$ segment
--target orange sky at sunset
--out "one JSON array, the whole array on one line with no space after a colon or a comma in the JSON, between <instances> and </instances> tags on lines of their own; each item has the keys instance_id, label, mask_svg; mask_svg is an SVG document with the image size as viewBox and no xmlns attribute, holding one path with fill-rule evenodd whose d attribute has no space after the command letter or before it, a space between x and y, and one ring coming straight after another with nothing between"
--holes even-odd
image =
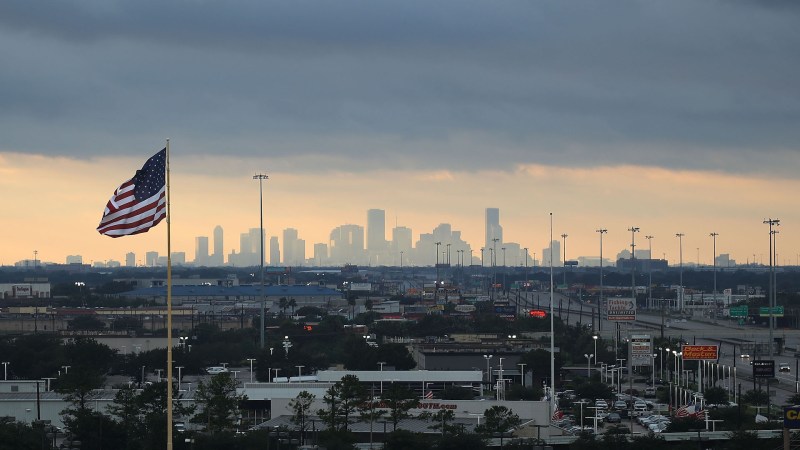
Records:
<instances>
[{"instance_id":1,"label":"orange sky at sunset","mask_svg":"<svg viewBox=\"0 0 800 450\"><path fill-rule=\"evenodd\" d=\"M664 252L673 265L679 260L676 232L684 232L684 263L694 263L700 246L700 264L711 264L712 243L709 232L718 232L717 253L728 253L740 263L765 258L769 251L767 227L760 222L767 216L781 218L778 251L780 263L796 263L798 214L790 207L800 186L797 180L735 176L708 172L675 171L631 166L574 169L528 165L512 171L380 171L365 173L327 172L270 172L264 188L265 225L268 236L281 234L282 229L293 226L307 242L307 257L311 257L313 243L326 241L331 229L346 222L365 226L367 208L386 209L388 239L394 222L413 229L415 239L444 221L453 225L478 253L483 241L483 213L485 207L499 207L506 242L518 242L540 257L548 239L548 212L554 212L554 236L567 232L567 258L599 254L597 228L608 228L604 241L604 256L611 257L630 244L629 226L640 226L636 248L646 248L645 235L653 235L653 254L660 258ZM146 251L166 252L165 223L143 235L114 239L99 235L95 230L103 208L114 188L134 173L151 153L148 149L135 158L111 158L86 161L15 154L0 154L0 193L4 202L0 232L6 237L0 261L4 266L32 256L35 249L42 261L63 262L68 254L82 254L85 262L113 260L124 261L125 252L134 251L141 260ZM194 259L194 236L209 236L217 223L225 229L225 253L238 246L238 234L258 225L258 183L251 178L256 171L224 170L212 177L201 167L271 167L272 161L251 159L232 166L228 158L182 159L179 144L172 144L172 251L186 251L187 260Z\"/></svg>"}]
</instances>

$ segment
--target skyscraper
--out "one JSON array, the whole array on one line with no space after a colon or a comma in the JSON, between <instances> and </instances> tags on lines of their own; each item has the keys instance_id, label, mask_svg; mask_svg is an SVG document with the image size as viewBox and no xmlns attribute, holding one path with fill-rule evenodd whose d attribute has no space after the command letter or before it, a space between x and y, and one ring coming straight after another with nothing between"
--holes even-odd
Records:
<instances>
[{"instance_id":1,"label":"skyscraper","mask_svg":"<svg viewBox=\"0 0 800 450\"><path fill-rule=\"evenodd\" d=\"M386 230L385 211L380 209L369 209L367 212L367 240L366 245L370 265L387 265L388 243L386 240Z\"/></svg>"},{"instance_id":2,"label":"skyscraper","mask_svg":"<svg viewBox=\"0 0 800 450\"><path fill-rule=\"evenodd\" d=\"M498 239L497 244L501 244L498 248L503 244L503 230L499 221L499 208L486 208L485 213L485 243L484 247L487 249L494 248L494 239Z\"/></svg>"},{"instance_id":3,"label":"skyscraper","mask_svg":"<svg viewBox=\"0 0 800 450\"><path fill-rule=\"evenodd\" d=\"M135 267L136 265L136 257L135 253L131 252L130 252L126 254L126 260L125 258L126 264L125 262L126 267Z\"/></svg>"},{"instance_id":4,"label":"skyscraper","mask_svg":"<svg viewBox=\"0 0 800 450\"><path fill-rule=\"evenodd\" d=\"M337 264L363 264L364 260L364 228L358 225L349 224L342 225L332 230L330 237L329 246L332 263Z\"/></svg>"},{"instance_id":5,"label":"skyscraper","mask_svg":"<svg viewBox=\"0 0 800 450\"><path fill-rule=\"evenodd\" d=\"M202 267L209 266L209 253L208 236L197 236L195 242L195 252L194 265Z\"/></svg>"},{"instance_id":6,"label":"skyscraper","mask_svg":"<svg viewBox=\"0 0 800 450\"><path fill-rule=\"evenodd\" d=\"M281 259L281 255L279 243L277 236L271 236L269 243L269 252L270 258L269 265L274 267L280 266Z\"/></svg>"},{"instance_id":7,"label":"skyscraper","mask_svg":"<svg viewBox=\"0 0 800 450\"><path fill-rule=\"evenodd\" d=\"M392 229L392 254L393 265L399 266L402 262L403 265L409 265L414 263L412 256L412 247L413 243L412 236L412 229L404 226L397 226Z\"/></svg>"},{"instance_id":8,"label":"skyscraper","mask_svg":"<svg viewBox=\"0 0 800 450\"><path fill-rule=\"evenodd\" d=\"M299 239L297 230L292 228L284 229L283 236L283 257L284 265L289 266L298 266L303 264L305 259L305 240Z\"/></svg>"},{"instance_id":9,"label":"skyscraper","mask_svg":"<svg viewBox=\"0 0 800 450\"><path fill-rule=\"evenodd\" d=\"M214 243L214 248L213 255L211 259L211 263L208 265L215 266L220 266L224 265L224 251L223 230L221 226L217 225L214 229L213 234Z\"/></svg>"}]
</instances>

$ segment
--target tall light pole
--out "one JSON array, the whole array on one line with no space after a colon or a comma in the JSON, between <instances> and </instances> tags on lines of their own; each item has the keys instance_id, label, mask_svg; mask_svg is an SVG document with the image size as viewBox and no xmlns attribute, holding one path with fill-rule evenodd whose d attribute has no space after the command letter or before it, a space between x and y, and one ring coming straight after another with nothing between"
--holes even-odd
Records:
<instances>
[{"instance_id":1,"label":"tall light pole","mask_svg":"<svg viewBox=\"0 0 800 450\"><path fill-rule=\"evenodd\" d=\"M603 235L607 233L607 229L600 228L596 230L600 237L600 282L599 301L597 306L598 312L598 331L602 331L602 319L600 315L601 308L603 305L603 294L604 288L603 271Z\"/></svg>"},{"instance_id":2,"label":"tall light pole","mask_svg":"<svg viewBox=\"0 0 800 450\"><path fill-rule=\"evenodd\" d=\"M563 244L563 262L564 274L563 274L565 289L566 287L566 282L567 284L566 277L566 260L567 262L566 253L566 239L568 236L568 234L564 233L562 234L561 235Z\"/></svg>"},{"instance_id":3,"label":"tall light pole","mask_svg":"<svg viewBox=\"0 0 800 450\"><path fill-rule=\"evenodd\" d=\"M555 360L554 325L554 288L553 265L553 215L550 211L550 243L549 247L550 269L550 354L550 407L550 415L552 416L556 409L555 385Z\"/></svg>"},{"instance_id":4,"label":"tall light pole","mask_svg":"<svg viewBox=\"0 0 800 450\"><path fill-rule=\"evenodd\" d=\"M525 363L517 363L519 364L516 364L520 366L521 380L521 384L524 389L525 386L525 371L524 369L527 364Z\"/></svg>"},{"instance_id":5,"label":"tall light pole","mask_svg":"<svg viewBox=\"0 0 800 450\"><path fill-rule=\"evenodd\" d=\"M505 268L507 266L506 263L506 247L502 247L503 255L503 267Z\"/></svg>"},{"instance_id":6,"label":"tall light pole","mask_svg":"<svg viewBox=\"0 0 800 450\"><path fill-rule=\"evenodd\" d=\"M178 392L180 392L181 388L182 370L184 367L185 366L178 366L174 367L178 370Z\"/></svg>"},{"instance_id":7,"label":"tall light pole","mask_svg":"<svg viewBox=\"0 0 800 450\"><path fill-rule=\"evenodd\" d=\"M436 278L434 294L434 299L438 300L439 280L440 276L439 275L439 248L442 243L441 241L438 241L434 243L436 247Z\"/></svg>"},{"instance_id":8,"label":"tall light pole","mask_svg":"<svg viewBox=\"0 0 800 450\"><path fill-rule=\"evenodd\" d=\"M683 284L682 280L683 270L682 247L682 237L686 235L683 233L676 233L675 235L679 240L679 276L678 301L678 307L681 313L683 313L684 306L683 301Z\"/></svg>"},{"instance_id":9,"label":"tall light pole","mask_svg":"<svg viewBox=\"0 0 800 450\"><path fill-rule=\"evenodd\" d=\"M496 264L497 255L496 248L497 243L499 240L499 238L492 238L493 246L490 253L491 253L493 278L492 285L492 301L494 301L497 281Z\"/></svg>"},{"instance_id":10,"label":"tall light pole","mask_svg":"<svg viewBox=\"0 0 800 450\"><path fill-rule=\"evenodd\" d=\"M490 362L493 357L493 355L483 354L485 355L483 355L486 361L487 365L487 385L490 391L491 389L491 369Z\"/></svg>"},{"instance_id":11,"label":"tall light pole","mask_svg":"<svg viewBox=\"0 0 800 450\"><path fill-rule=\"evenodd\" d=\"M247 360L249 361L250 365L250 382L252 383L254 379L253 370L253 364L256 359L254 358L248 358Z\"/></svg>"},{"instance_id":12,"label":"tall light pole","mask_svg":"<svg viewBox=\"0 0 800 450\"><path fill-rule=\"evenodd\" d=\"M269 178L266 174L256 174L252 178L259 180L259 188L260 194L259 196L260 210L260 284L261 298L260 305L260 348L265 348L265 297L264 274L264 236L263 213L263 181Z\"/></svg>"},{"instance_id":13,"label":"tall light pole","mask_svg":"<svg viewBox=\"0 0 800 450\"><path fill-rule=\"evenodd\" d=\"M585 354L584 356L586 357L587 361L587 379L591 377L591 371L590 373L591 367L591 359L596 355L592 354Z\"/></svg>"},{"instance_id":14,"label":"tall light pole","mask_svg":"<svg viewBox=\"0 0 800 450\"><path fill-rule=\"evenodd\" d=\"M720 234L713 232L709 234L712 238L713 244L712 249L713 253L712 257L713 265L713 289L714 301L716 305L717 282L716 259L716 237Z\"/></svg>"},{"instance_id":15,"label":"tall light pole","mask_svg":"<svg viewBox=\"0 0 800 450\"><path fill-rule=\"evenodd\" d=\"M640 227L631 227L626 230L632 232L631 251L631 262L632 284L632 297L634 301L636 301L635 282L635 265L636 267L635 258L635 233L640 231Z\"/></svg>"},{"instance_id":16,"label":"tall light pole","mask_svg":"<svg viewBox=\"0 0 800 450\"><path fill-rule=\"evenodd\" d=\"M597 354L598 356L597 347L597 341L599 337L598 335L594 335L592 336L594 343L594 354L595 364L597 364Z\"/></svg>"},{"instance_id":17,"label":"tall light pole","mask_svg":"<svg viewBox=\"0 0 800 450\"><path fill-rule=\"evenodd\" d=\"M5 361L7 362L2 362L2 363L4 367L4 380L7 381L8 379L8 372L7 368L10 363L10 362Z\"/></svg>"},{"instance_id":18,"label":"tall light pole","mask_svg":"<svg viewBox=\"0 0 800 450\"><path fill-rule=\"evenodd\" d=\"M481 253L481 267L484 267L484 255L485 247L481 247L480 249Z\"/></svg>"},{"instance_id":19,"label":"tall light pole","mask_svg":"<svg viewBox=\"0 0 800 450\"><path fill-rule=\"evenodd\" d=\"M774 331L775 319L773 314L776 300L775 292L776 288L774 281L774 276L773 257L774 253L773 244L774 235L776 231L772 228L780 225L780 219L769 219L763 220L763 223L769 225L770 247L770 255L769 262L770 266L769 271L769 289L770 293L769 304L769 355L770 357L774 355L773 346L774 348Z\"/></svg>"},{"instance_id":20,"label":"tall light pole","mask_svg":"<svg viewBox=\"0 0 800 450\"><path fill-rule=\"evenodd\" d=\"M648 253L648 303L652 309L652 263L653 259L652 254L652 239L655 237L651 235L644 236L648 241L648 248L649 246Z\"/></svg>"}]
</instances>

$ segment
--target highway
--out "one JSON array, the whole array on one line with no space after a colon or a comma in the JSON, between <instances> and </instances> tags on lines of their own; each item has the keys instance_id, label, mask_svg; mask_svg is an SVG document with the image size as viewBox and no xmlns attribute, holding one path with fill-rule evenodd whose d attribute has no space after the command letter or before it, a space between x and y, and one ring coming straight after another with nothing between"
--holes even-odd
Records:
<instances>
[{"instance_id":1,"label":"highway","mask_svg":"<svg viewBox=\"0 0 800 450\"><path fill-rule=\"evenodd\" d=\"M664 321L665 325L663 331L665 337L678 338L689 344L711 344L720 346L720 359L713 369L714 373L736 373L736 384L742 384L742 392L753 389L751 360L757 359L771 359L775 361L777 385L773 382L769 388L773 393L773 402L781 404L789 397L798 391L798 359L794 354L800 354L800 330L788 329L775 329L772 336L784 339L783 354L771 357L753 354L752 343L766 344L769 339L769 328L750 325L741 325L731 320L715 320L702 317L680 318L667 316ZM596 305L575 301L560 293L554 293L553 300L555 314L571 325L578 323L593 327L597 334L610 341L614 339L617 323L620 327L620 336L624 338L631 334L649 334L655 338L661 336L661 311L638 310L634 322L616 322L607 320L602 313L598 324ZM519 297L520 314L527 309L543 309L550 312L550 292L522 292ZM733 380L717 380L716 386L733 388ZM789 372L778 372L781 363L789 364ZM516 305L516 295L510 295L509 300ZM742 353L747 353L750 358L741 358ZM661 364L656 364L658 370Z\"/></svg>"}]
</instances>

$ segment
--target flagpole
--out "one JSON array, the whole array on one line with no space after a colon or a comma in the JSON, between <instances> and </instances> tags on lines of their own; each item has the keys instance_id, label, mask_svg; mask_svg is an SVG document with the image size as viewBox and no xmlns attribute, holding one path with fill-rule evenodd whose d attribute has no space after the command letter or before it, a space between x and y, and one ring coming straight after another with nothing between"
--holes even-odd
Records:
<instances>
[{"instance_id":1,"label":"flagpole","mask_svg":"<svg viewBox=\"0 0 800 450\"><path fill-rule=\"evenodd\" d=\"M172 304L172 287L171 264L171 225L170 202L171 198L170 189L169 139L166 139L166 197L167 201L166 205L167 239L167 439L166 446L167 450L172 450L173 446L173 411L172 366Z\"/></svg>"},{"instance_id":2,"label":"flagpole","mask_svg":"<svg viewBox=\"0 0 800 450\"><path fill-rule=\"evenodd\" d=\"M551 333L550 346L550 373L551 375L550 391L551 418L556 408L555 381L555 356L554 333L554 293L553 260L553 215L551 211L550 216L550 299L550 329Z\"/></svg>"}]
</instances>

